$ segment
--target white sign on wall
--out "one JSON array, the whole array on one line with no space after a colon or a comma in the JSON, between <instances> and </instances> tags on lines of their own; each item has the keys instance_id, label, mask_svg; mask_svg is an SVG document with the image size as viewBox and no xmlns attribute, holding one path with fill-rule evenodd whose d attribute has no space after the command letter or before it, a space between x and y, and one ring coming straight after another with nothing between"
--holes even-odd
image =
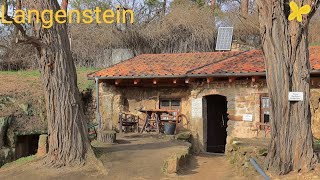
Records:
<instances>
[{"instance_id":1,"label":"white sign on wall","mask_svg":"<svg viewBox=\"0 0 320 180\"><path fill-rule=\"evenodd\" d=\"M247 121L252 122L253 120L253 115L251 114L244 114L243 117L243 121Z\"/></svg>"},{"instance_id":2,"label":"white sign on wall","mask_svg":"<svg viewBox=\"0 0 320 180\"><path fill-rule=\"evenodd\" d=\"M290 101L304 101L304 93L302 92L289 92L288 99Z\"/></svg>"},{"instance_id":3,"label":"white sign on wall","mask_svg":"<svg viewBox=\"0 0 320 180\"><path fill-rule=\"evenodd\" d=\"M192 106L191 104L192 112L192 118L202 118L202 110L203 112L202 106L203 108L202 103L202 98L198 98L196 99L192 99Z\"/></svg>"}]
</instances>

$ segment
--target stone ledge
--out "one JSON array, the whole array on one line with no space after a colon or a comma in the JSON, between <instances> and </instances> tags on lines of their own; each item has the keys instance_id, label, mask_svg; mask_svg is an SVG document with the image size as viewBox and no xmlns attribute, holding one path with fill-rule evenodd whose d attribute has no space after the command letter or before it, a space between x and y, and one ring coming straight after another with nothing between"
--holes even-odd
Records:
<instances>
[{"instance_id":1,"label":"stone ledge","mask_svg":"<svg viewBox=\"0 0 320 180\"><path fill-rule=\"evenodd\" d=\"M191 143L187 142L185 142L186 146L180 151L182 152L177 152L164 161L163 167L162 169L164 173L169 174L174 174L184 167L187 166L188 161L191 155Z\"/></svg>"}]
</instances>

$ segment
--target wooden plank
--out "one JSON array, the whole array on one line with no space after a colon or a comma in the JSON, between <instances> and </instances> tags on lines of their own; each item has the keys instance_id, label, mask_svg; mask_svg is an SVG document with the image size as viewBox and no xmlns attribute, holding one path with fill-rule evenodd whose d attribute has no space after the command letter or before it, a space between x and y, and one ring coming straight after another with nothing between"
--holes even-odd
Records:
<instances>
[{"instance_id":1,"label":"wooden plank","mask_svg":"<svg viewBox=\"0 0 320 180\"><path fill-rule=\"evenodd\" d=\"M155 85L159 82L155 79L153 81L154 86Z\"/></svg>"},{"instance_id":2,"label":"wooden plank","mask_svg":"<svg viewBox=\"0 0 320 180\"><path fill-rule=\"evenodd\" d=\"M174 79L173 82L175 84L177 84L177 79Z\"/></svg>"},{"instance_id":3,"label":"wooden plank","mask_svg":"<svg viewBox=\"0 0 320 180\"><path fill-rule=\"evenodd\" d=\"M139 79L135 79L134 81L134 85L138 85L136 84L140 83L141 80Z\"/></svg>"},{"instance_id":4,"label":"wooden plank","mask_svg":"<svg viewBox=\"0 0 320 180\"><path fill-rule=\"evenodd\" d=\"M115 79L115 85L119 85L120 84L122 80L121 79L117 79L116 81Z\"/></svg>"}]
</instances>

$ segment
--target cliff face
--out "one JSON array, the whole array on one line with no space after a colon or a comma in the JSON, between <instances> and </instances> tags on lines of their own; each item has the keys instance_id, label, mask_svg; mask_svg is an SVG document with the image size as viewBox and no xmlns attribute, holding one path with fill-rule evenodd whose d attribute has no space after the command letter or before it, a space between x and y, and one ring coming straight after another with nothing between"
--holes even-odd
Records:
<instances>
[{"instance_id":1,"label":"cliff face","mask_svg":"<svg viewBox=\"0 0 320 180\"><path fill-rule=\"evenodd\" d=\"M29 143L24 141L25 136L36 136L47 133L47 128L46 105L41 83L39 76L40 76L39 71L18 71L14 72L6 71L0 71L0 167L4 164L12 161L17 158L17 153L21 152L21 143L27 144ZM94 87L91 83L95 83L91 81L88 81L86 75L90 72L96 70L83 68L78 71L78 85L81 91L83 91L82 96L85 114L89 122L95 120L95 97L92 96L92 90L89 88Z\"/></svg>"}]
</instances>

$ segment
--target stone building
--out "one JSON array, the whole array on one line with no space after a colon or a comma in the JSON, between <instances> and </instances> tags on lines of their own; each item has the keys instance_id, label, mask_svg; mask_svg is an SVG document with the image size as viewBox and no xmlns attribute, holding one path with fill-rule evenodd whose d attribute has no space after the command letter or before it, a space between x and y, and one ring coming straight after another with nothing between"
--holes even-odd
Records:
<instances>
[{"instance_id":1,"label":"stone building","mask_svg":"<svg viewBox=\"0 0 320 180\"><path fill-rule=\"evenodd\" d=\"M142 116L138 109L158 109L164 108L179 109L183 117L178 127L178 132L187 129L193 133L195 150L215 152L216 147L225 146L228 141L234 137L243 138L253 138L257 136L256 127L257 123L267 124L270 120L269 113L269 100L266 82L264 60L262 52L258 50L248 51L217 52L199 53L165 54L144 54L125 61L108 68L88 75L89 79L96 80L99 84L100 115L101 115L102 128L118 130L119 112L124 111L133 113ZM318 76L320 72L320 47L311 47L310 52L312 87L311 104L313 131L315 137L320 139L319 106L320 93L319 89L320 83Z\"/></svg>"}]
</instances>

